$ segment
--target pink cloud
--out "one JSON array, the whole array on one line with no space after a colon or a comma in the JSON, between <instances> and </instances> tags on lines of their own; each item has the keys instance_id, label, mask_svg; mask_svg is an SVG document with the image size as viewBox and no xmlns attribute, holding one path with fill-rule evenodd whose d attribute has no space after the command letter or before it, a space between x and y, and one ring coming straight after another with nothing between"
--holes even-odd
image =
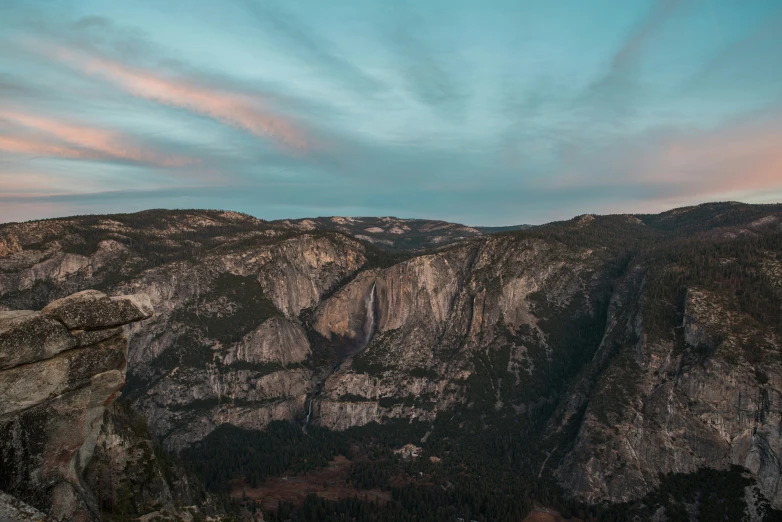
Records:
<instances>
[{"instance_id":1,"label":"pink cloud","mask_svg":"<svg viewBox=\"0 0 782 522\"><path fill-rule=\"evenodd\" d=\"M87 150L66 146L47 143L37 140L7 136L0 136L0 150L13 153L58 157L77 159L100 159L102 155L94 151Z\"/></svg>"},{"instance_id":2,"label":"pink cloud","mask_svg":"<svg viewBox=\"0 0 782 522\"><path fill-rule=\"evenodd\" d=\"M0 198L33 198L65 194L90 192L96 190L95 184L83 178L78 178L78 181L72 177L51 173L23 171L0 172Z\"/></svg>"},{"instance_id":3,"label":"pink cloud","mask_svg":"<svg viewBox=\"0 0 782 522\"><path fill-rule=\"evenodd\" d=\"M48 202L41 202L33 199L29 200L14 195L14 204L0 204L0 223L37 219L41 219L47 217L54 217L84 213L84 208L79 212L71 206L62 203ZM0 193L0 197L4 196Z\"/></svg>"},{"instance_id":4,"label":"pink cloud","mask_svg":"<svg viewBox=\"0 0 782 522\"><path fill-rule=\"evenodd\" d=\"M91 55L75 49L60 46L52 48L38 46L47 54L88 74L100 77L113 83L134 96L207 116L223 123L246 131L258 137L271 138L286 148L304 151L313 148L313 140L290 119L267 110L260 97L208 87L186 78L170 78L144 69L127 66L117 61Z\"/></svg>"},{"instance_id":5,"label":"pink cloud","mask_svg":"<svg viewBox=\"0 0 782 522\"><path fill-rule=\"evenodd\" d=\"M577 151L566 156L563 168L565 174L557 179L556 186L587 186L600 183L617 187L644 186L660 194L679 197L719 197L782 189L782 112L772 112L740 120L728 122L715 129L685 132L679 129L663 129L617 139L605 147Z\"/></svg>"},{"instance_id":6,"label":"pink cloud","mask_svg":"<svg viewBox=\"0 0 782 522\"><path fill-rule=\"evenodd\" d=\"M0 110L0 119L36 132L35 136L0 136L0 149L10 152L48 156L93 160L110 159L118 159L165 167L180 167L199 163L198 159L177 155L166 155L145 148L133 143L132 138L113 131L66 122L27 113Z\"/></svg>"},{"instance_id":7,"label":"pink cloud","mask_svg":"<svg viewBox=\"0 0 782 522\"><path fill-rule=\"evenodd\" d=\"M756 125L742 125L702 135L684 137L672 140L660 154L658 159L660 172L656 179L669 181L686 180L692 182L702 181L704 187L712 192L733 192L782 187L782 121L776 123Z\"/></svg>"}]
</instances>

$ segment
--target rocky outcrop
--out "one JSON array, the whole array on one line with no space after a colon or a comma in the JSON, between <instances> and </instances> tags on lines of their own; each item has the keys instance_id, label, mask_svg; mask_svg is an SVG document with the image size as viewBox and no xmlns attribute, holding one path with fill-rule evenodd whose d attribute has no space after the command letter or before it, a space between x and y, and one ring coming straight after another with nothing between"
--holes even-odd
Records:
<instances>
[{"instance_id":1,"label":"rocky outcrop","mask_svg":"<svg viewBox=\"0 0 782 522\"><path fill-rule=\"evenodd\" d=\"M618 348L611 361L599 377L573 449L564 459L556 474L564 486L580 498L592 502L608 499L621 502L640 498L659 483L659 474L671 472L690 473L704 467L727 469L734 463L753 472L763 494L776 507L782 506L782 413L782 366L777 356L780 344L771 328L738 311L718 294L691 287L686 294L679 338L667 341L651 332L637 300L626 303L627 309L614 308L608 319L616 328L607 333L602 350Z\"/></svg>"},{"instance_id":2,"label":"rocky outcrop","mask_svg":"<svg viewBox=\"0 0 782 522\"><path fill-rule=\"evenodd\" d=\"M203 438L219 426L227 423L250 429L264 429L272 420L292 420L303 412L306 396L312 390L311 372L304 368L266 372L263 367L242 369L222 369L215 366L208 370L199 370L191 368L180 368L155 385L153 392L137 403L137 407L145 416L155 431L163 434L163 441L167 448L178 451Z\"/></svg>"},{"instance_id":3,"label":"rocky outcrop","mask_svg":"<svg viewBox=\"0 0 782 522\"><path fill-rule=\"evenodd\" d=\"M107 407L102 428L96 442L93 458L83 472L84 482L89 486L106 518L124 520L130 517L140 520L168 520L172 521L211 520L221 520L223 512L213 496L207 493L200 481L174 458L162 451L149 431L145 419L132 410L127 401L118 401Z\"/></svg>"},{"instance_id":4,"label":"rocky outcrop","mask_svg":"<svg viewBox=\"0 0 782 522\"><path fill-rule=\"evenodd\" d=\"M303 309L313 307L319 302L322 295L364 264L365 258L358 244L348 244L325 237L305 235L294 240L282 242L265 252L267 259L260 269L259 280L264 290L270 297L276 307L288 317L297 317Z\"/></svg>"},{"instance_id":5,"label":"rocky outcrop","mask_svg":"<svg viewBox=\"0 0 782 522\"><path fill-rule=\"evenodd\" d=\"M719 203L651 216L584 216L518 233L486 237L460 226L384 218L327 218L269 223L227 212L161 211L125 216L78 218L0 227L0 308L41 308L52 298L99 284L110 295L145 292L157 311L154 319L124 328L130 340L127 394L168 450L181 450L226 423L260 430L275 420L299 420L338 430L398 418L437 423L448 416L502 417L502 427L547 426L545 435L523 431L540 453L528 458L539 475L551 474L576 497L592 502L637 499L656 486L659 473L740 464L753 472L767 496L780 505L780 367L777 316L752 309L754 294L782 296L782 261L778 246L782 208ZM29 314L7 315L9 329L35 337L39 355L11 353L0 358L0 368L23 366L38 357L63 358L83 345L108 346L117 329L107 320L103 329L90 330L69 314L42 324L34 329L18 326L39 320ZM367 242L407 250L405 256L374 250ZM71 360L56 367L61 374L84 364ZM449 244L413 257L411 251ZM698 253L688 269L686 252ZM711 266L710 278L693 283ZM761 301L773 311L780 301ZM763 283L744 287L751 278Z\"/></svg>"},{"instance_id":6,"label":"rocky outcrop","mask_svg":"<svg viewBox=\"0 0 782 522\"><path fill-rule=\"evenodd\" d=\"M339 289L333 296L319 305L314 314L313 321L313 327L321 335L331 340L334 336L355 342L359 341L364 335L364 329L368 319L367 314L367 301L373 288L376 284L379 270L367 270L360 273L348 284Z\"/></svg>"},{"instance_id":7,"label":"rocky outcrop","mask_svg":"<svg viewBox=\"0 0 782 522\"><path fill-rule=\"evenodd\" d=\"M245 336L228 350L222 358L222 363L226 365L241 362L262 364L266 363L288 365L305 361L311 353L309 343L305 332L300 324L281 317L273 317Z\"/></svg>"},{"instance_id":8,"label":"rocky outcrop","mask_svg":"<svg viewBox=\"0 0 782 522\"><path fill-rule=\"evenodd\" d=\"M0 476L0 488L59 520L92 520L98 518L99 510L93 495L83 482L82 472L91 458L101 429L105 408L115 400L124 383L127 358L127 341L118 326L151 317L152 309L146 296L140 295L110 298L99 292L88 290L54 302L39 312L24 311L0 312L0 456L3 472Z\"/></svg>"}]
</instances>

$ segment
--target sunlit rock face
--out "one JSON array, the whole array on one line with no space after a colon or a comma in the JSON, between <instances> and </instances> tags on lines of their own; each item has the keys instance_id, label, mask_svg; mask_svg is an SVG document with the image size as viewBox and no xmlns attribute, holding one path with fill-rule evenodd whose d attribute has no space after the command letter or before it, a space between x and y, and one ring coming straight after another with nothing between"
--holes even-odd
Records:
<instances>
[{"instance_id":1,"label":"sunlit rock face","mask_svg":"<svg viewBox=\"0 0 782 522\"><path fill-rule=\"evenodd\" d=\"M141 294L110 298L100 292L88 290L53 302L39 312L27 311L0 311L0 461L3 470L0 474L0 489L15 496L57 520L98 520L99 514L94 497L82 481L82 472L91 459L102 424L105 408L115 400L125 382L128 344L120 326L152 317L152 309L148 296Z\"/></svg>"},{"instance_id":2,"label":"sunlit rock face","mask_svg":"<svg viewBox=\"0 0 782 522\"><path fill-rule=\"evenodd\" d=\"M570 250L540 241L520 241L514 238L489 238L478 242L411 259L382 270L362 272L315 310L315 328L326 336L361 339L367 322L375 322L371 340L361 352L339 367L325 382L315 404L314 422L335 430L396 418L412 418L432 422L438 413L465 402L467 380L475 371L475 354L507 349L512 353L507 369L516 373L535 366L535 358L516 334L538 332L537 319L532 312L534 297L543 291L555 303L583 302L569 312L576 316L592 316L602 296L599 286L605 278L602 255L585 249ZM373 309L365 307L373 290L376 294ZM500 394L496 397L497 403L513 400Z\"/></svg>"}]
</instances>

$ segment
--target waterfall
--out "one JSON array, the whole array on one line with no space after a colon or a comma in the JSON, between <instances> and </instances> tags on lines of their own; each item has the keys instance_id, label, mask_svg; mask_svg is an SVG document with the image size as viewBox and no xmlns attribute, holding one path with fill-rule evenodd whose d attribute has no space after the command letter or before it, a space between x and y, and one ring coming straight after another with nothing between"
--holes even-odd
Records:
<instances>
[{"instance_id":1,"label":"waterfall","mask_svg":"<svg viewBox=\"0 0 782 522\"><path fill-rule=\"evenodd\" d=\"M370 342L375 332L376 314L375 306L376 296L376 285L374 282L373 285L366 301L366 320L364 326L364 341L358 351L363 350Z\"/></svg>"},{"instance_id":2,"label":"waterfall","mask_svg":"<svg viewBox=\"0 0 782 522\"><path fill-rule=\"evenodd\" d=\"M308 410L305 421L305 427L309 422L311 417L312 409L312 405L314 401L314 397L313 397L311 398L310 398Z\"/></svg>"},{"instance_id":3,"label":"waterfall","mask_svg":"<svg viewBox=\"0 0 782 522\"><path fill-rule=\"evenodd\" d=\"M370 342L376 331L377 314L376 307L376 287L374 283L368 295L364 299L366 315L366 319L363 326L362 334L357 340L357 344L351 347L347 353L342 355L349 357L355 355L366 347ZM303 429L306 434L306 428L311 419L314 399L320 394L326 379L338 368L340 363L339 363L315 376L315 383L313 391L308 396L308 404L305 403L306 416L304 422Z\"/></svg>"}]
</instances>

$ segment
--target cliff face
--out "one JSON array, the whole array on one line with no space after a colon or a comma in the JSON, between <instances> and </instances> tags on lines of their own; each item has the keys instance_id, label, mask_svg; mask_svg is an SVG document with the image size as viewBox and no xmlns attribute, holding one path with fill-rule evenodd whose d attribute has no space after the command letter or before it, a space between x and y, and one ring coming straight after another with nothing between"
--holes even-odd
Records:
<instances>
[{"instance_id":1,"label":"cliff face","mask_svg":"<svg viewBox=\"0 0 782 522\"><path fill-rule=\"evenodd\" d=\"M703 467L726 469L733 463L746 468L755 475L765 496L776 506L782 505L782 434L780 430L782 403L782 367L779 355L780 342L774 329L741 312L720 294L689 287L683 301L683 321L672 340L663 339L648 330L647 322L636 303L625 304L636 313L614 311L617 332L602 347L608 351L611 342L618 343L618 350L604 372L599 376L573 449L555 472L563 485L590 503L607 498L617 501L627 501L640 497L659 483L659 473L693 472Z\"/></svg>"},{"instance_id":2,"label":"cliff face","mask_svg":"<svg viewBox=\"0 0 782 522\"><path fill-rule=\"evenodd\" d=\"M358 269L365 262L362 245L343 236L321 237L306 234L267 245L252 245L239 249L230 249L201 257L197 264L175 264L148 271L119 287L119 291L142 291L150 295L158 314L138 331L132 328L130 341L131 379L129 392L155 432L159 434L168 448L178 450L193 442L201 439L221 424L230 423L240 427L261 429L274 420L291 420L302 414L307 396L313 389L312 368L304 365L312 357L308 337L298 317L303 309L313 307L324 294Z\"/></svg>"},{"instance_id":3,"label":"cliff face","mask_svg":"<svg viewBox=\"0 0 782 522\"><path fill-rule=\"evenodd\" d=\"M202 519L219 520L224 519L224 511L213 496L207 493L201 483L176 460L161 450L148 429L145 419L131 409L127 402L118 401L107 407L102 428L96 442L93 457L82 473L84 482L95 497L105 520L124 520L128 519L186 521Z\"/></svg>"},{"instance_id":4,"label":"cliff face","mask_svg":"<svg viewBox=\"0 0 782 522\"><path fill-rule=\"evenodd\" d=\"M367 347L327 379L322 392L315 402L315 422L337 430L394 417L416 418L431 421L438 413L458 403L466 403L467 380L482 363L481 355L505 351L509 355L505 369L519 382L527 374L551 365L556 351L564 348L542 331L534 314L535 298L544 299L562 310L572 304L570 312L575 316L594 317L606 290L599 288L606 274L602 255L586 249L572 251L541 241L520 242L514 238L493 238L431 255L417 257L384 270L362 274L316 309L314 328L321 333L353 339L365 338L364 324L375 324ZM495 405L512 404L514 397L504 396L501 387L497 389ZM529 405L518 401L514 406L523 409ZM345 317L352 317L355 323L345 322Z\"/></svg>"},{"instance_id":5,"label":"cliff face","mask_svg":"<svg viewBox=\"0 0 782 522\"><path fill-rule=\"evenodd\" d=\"M0 488L59 520L91 520L98 517L99 510L92 493L84 485L82 472L92 457L101 428L105 409L117 396L124 383L127 358L127 342L119 326L148 318L153 314L149 298L143 295L110 298L97 291L85 291L52 303L39 312L26 311L0 312L0 456L3 472L0 476Z\"/></svg>"},{"instance_id":6,"label":"cliff face","mask_svg":"<svg viewBox=\"0 0 782 522\"><path fill-rule=\"evenodd\" d=\"M601 345L585 377L572 387L551 430L561 431L578 410L585 412L572 447L553 468L559 482L579 498L592 502L608 499L620 502L639 498L659 484L660 475L671 472L690 473L703 468L727 469L733 464L744 467L754 475L764 496L776 507L782 506L782 447L780 441L782 366L779 335L782 316L782 250L779 243L781 215L745 219L741 225L714 229L679 246L665 247L664 254L642 256L616 286Z\"/></svg>"},{"instance_id":7,"label":"cliff face","mask_svg":"<svg viewBox=\"0 0 782 522\"><path fill-rule=\"evenodd\" d=\"M740 464L751 471L775 506L782 505L781 488L779 319L782 315L782 208L721 204L677 210L654 216L585 216L528 230L488 237L448 226L454 245L414 256L387 255L351 237L318 228L340 229L358 236L359 224L320 220L267 223L229 212L176 212L49 221L0 228L0 308L31 306L88 286L100 286L110 295L145 292L157 311L154 319L125 328L129 339L127 394L166 447L177 451L205 437L222 423L260 430L273 420L299 420L338 430L400 417L438 423L438 414L473 411L539 438L529 441L539 454L529 459L537 474L550 474L573 495L590 502L638 499L658 483L658 473ZM36 355L7 355L0 365L25 366L37 357L53 359L78 349L71 338L85 339L110 354L115 341L89 329L77 334L51 315L40 315ZM404 227L427 232L398 220L373 224L372 238L404 237ZM109 429L97 447L114 462L130 462L136 457L121 451ZM49 332L65 327L67 339ZM533 419L545 428L526 430ZM21 313L7 320L32 321ZM45 392L20 390L25 397ZM107 480L105 470L90 476Z\"/></svg>"}]
</instances>

